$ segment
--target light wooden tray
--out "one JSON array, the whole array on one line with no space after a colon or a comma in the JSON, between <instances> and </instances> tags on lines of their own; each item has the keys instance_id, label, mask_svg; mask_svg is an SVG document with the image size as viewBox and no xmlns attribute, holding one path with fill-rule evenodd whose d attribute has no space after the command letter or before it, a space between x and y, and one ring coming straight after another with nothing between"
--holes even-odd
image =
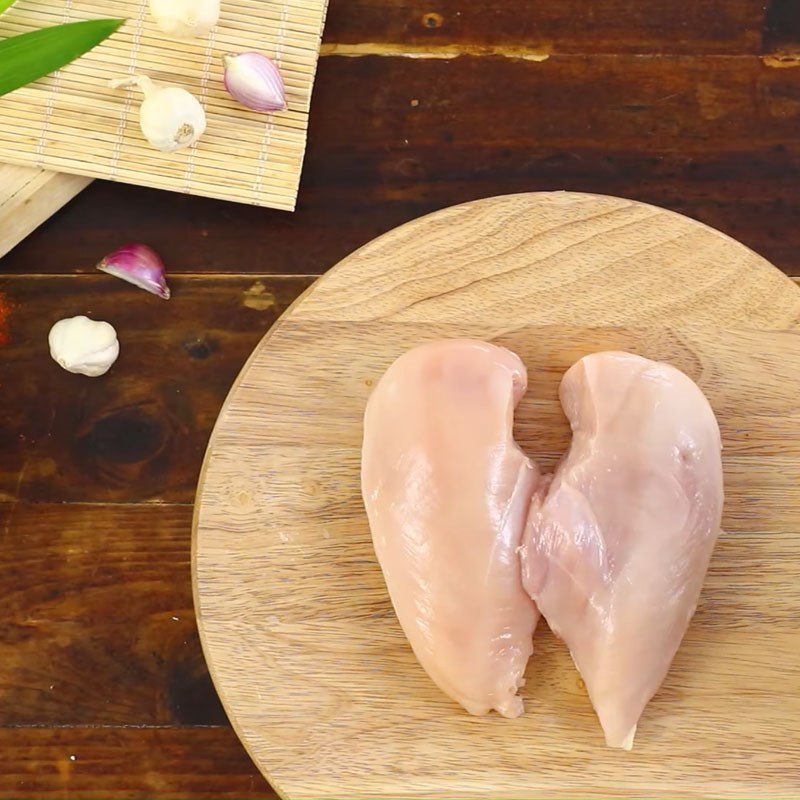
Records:
<instances>
[{"instance_id":1,"label":"light wooden tray","mask_svg":"<svg viewBox=\"0 0 800 800\"><path fill-rule=\"evenodd\" d=\"M82 176L56 173L34 168L0 164L0 258L87 186L92 180Z\"/></svg>"},{"instance_id":2,"label":"light wooden tray","mask_svg":"<svg viewBox=\"0 0 800 800\"><path fill-rule=\"evenodd\" d=\"M800 292L785 276L751 251L720 233L671 212L620 199L558 192L497 198L441 211L386 234L346 259L295 303L256 349L225 404L210 444L198 492L194 547L195 602L206 657L227 713L250 754L281 794L291 797L800 797L800 665ZM566 649L540 624L523 691L526 713L517 720L470 717L436 688L416 661L394 615L372 546L359 488L361 421L368 394L386 367L407 348L439 336L489 338L518 352L529 369L529 389L516 414L516 439L548 469L571 438L556 395L563 371L584 354L605 349L626 349L676 364L699 382L720 418L727 497L723 527L695 617L664 685L643 714L632 753L609 749Z\"/></svg>"},{"instance_id":3,"label":"light wooden tray","mask_svg":"<svg viewBox=\"0 0 800 800\"><path fill-rule=\"evenodd\" d=\"M0 99L0 161L285 209L294 209L306 142L308 112L327 0L223 0L220 23L209 38L178 42L160 33L149 14L147 0L21 0L0 18L0 38L47 25L100 17L121 17L130 19L113 37L58 73ZM108 79L143 72L157 81L183 86L199 98L206 109L209 127L199 143L186 151L165 154L150 147L141 135L138 123L139 90L111 90ZM287 87L288 110L269 115L252 112L231 99L222 86L222 54L255 49L277 60Z\"/></svg>"}]
</instances>

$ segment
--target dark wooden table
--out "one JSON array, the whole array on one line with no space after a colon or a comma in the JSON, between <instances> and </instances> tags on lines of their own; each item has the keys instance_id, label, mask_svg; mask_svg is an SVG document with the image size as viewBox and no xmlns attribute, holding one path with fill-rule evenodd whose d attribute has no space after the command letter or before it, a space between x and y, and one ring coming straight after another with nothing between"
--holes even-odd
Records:
<instances>
[{"instance_id":1,"label":"dark wooden table","mask_svg":"<svg viewBox=\"0 0 800 800\"><path fill-rule=\"evenodd\" d=\"M291 300L343 256L380 233L431 210L479 197L519 191L570 189L627 196L671 208L719 228L763 254L790 275L800 276L800 1L792 0L615 0L332 0L312 108L309 146L297 213L288 214L98 181L0 262L0 308L10 307L0 343L0 797L274 797L227 724L205 667L193 618L190 578L191 515L198 471L210 432L227 391L251 349ZM55 320L83 312L115 323L123 352L107 378L92 380L61 371L48 357L47 331ZM144 241L159 249L169 264L173 299L167 303L93 270L96 260L125 241Z\"/></svg>"}]
</instances>

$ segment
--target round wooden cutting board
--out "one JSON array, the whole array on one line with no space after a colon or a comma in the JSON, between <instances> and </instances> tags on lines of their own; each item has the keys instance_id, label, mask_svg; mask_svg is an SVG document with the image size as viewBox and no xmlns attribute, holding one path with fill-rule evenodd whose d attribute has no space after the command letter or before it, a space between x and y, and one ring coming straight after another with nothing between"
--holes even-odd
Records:
<instances>
[{"instance_id":1,"label":"round wooden cutting board","mask_svg":"<svg viewBox=\"0 0 800 800\"><path fill-rule=\"evenodd\" d=\"M800 796L800 334L800 291L776 269L739 243L696 222L654 207L616 198L568 193L544 193L493 198L437 212L384 235L341 262L293 305L257 347L229 395L211 440L198 492L193 556L196 610L208 664L230 719L255 762L282 795L293 798L420 797ZM517 412L516 438L530 455L549 468L567 447L570 435L557 400L557 385L565 369L587 352L622 348L680 366L702 386L718 416L723 434L726 489L724 527L695 617L664 685L643 714L632 753L609 749L565 647L540 624L523 694L527 713L515 720L470 717L437 689L418 665L393 613L372 545L360 496L359 475L362 413L371 388L391 361L414 344L444 336L471 336L494 340L518 353L529 368L529 389Z\"/></svg>"}]
</instances>

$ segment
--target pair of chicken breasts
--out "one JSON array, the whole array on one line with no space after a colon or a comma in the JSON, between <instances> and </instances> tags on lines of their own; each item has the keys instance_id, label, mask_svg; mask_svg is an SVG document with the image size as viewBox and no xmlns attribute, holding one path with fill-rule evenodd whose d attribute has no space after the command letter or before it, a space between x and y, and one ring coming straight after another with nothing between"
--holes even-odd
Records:
<instances>
[{"instance_id":1,"label":"pair of chicken breasts","mask_svg":"<svg viewBox=\"0 0 800 800\"><path fill-rule=\"evenodd\" d=\"M443 340L419 346L400 357L385 373L369 399L365 416L361 485L376 551L396 613L419 661L438 686L473 715L495 710L508 718L522 714L521 686L540 613L567 646L587 688L609 746L631 748L640 714L663 680L693 614L720 526L723 500L720 432L710 405L694 382L674 367L620 351L585 356L568 370L560 383L560 402L573 430L571 447L553 474L544 476L513 440L513 414L528 385L525 367L514 352L474 340Z\"/></svg>"}]
</instances>

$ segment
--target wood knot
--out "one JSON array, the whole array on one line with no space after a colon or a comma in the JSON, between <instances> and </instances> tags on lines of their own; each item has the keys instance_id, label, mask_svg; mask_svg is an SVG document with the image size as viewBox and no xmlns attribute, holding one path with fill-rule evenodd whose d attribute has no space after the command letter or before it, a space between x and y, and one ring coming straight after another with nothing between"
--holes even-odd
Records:
<instances>
[{"instance_id":1,"label":"wood knot","mask_svg":"<svg viewBox=\"0 0 800 800\"><path fill-rule=\"evenodd\" d=\"M94 460L124 464L131 464L146 461L159 454L164 445L164 431L160 420L149 414L147 410L138 405L114 410L94 421L80 437L78 441L79 451Z\"/></svg>"},{"instance_id":2,"label":"wood knot","mask_svg":"<svg viewBox=\"0 0 800 800\"><path fill-rule=\"evenodd\" d=\"M434 12L428 12L422 15L422 22L423 26L429 29L434 29L439 28L443 25L444 19L441 14Z\"/></svg>"},{"instance_id":3,"label":"wood knot","mask_svg":"<svg viewBox=\"0 0 800 800\"><path fill-rule=\"evenodd\" d=\"M201 360L207 359L217 348L218 344L214 341L201 336L197 336L184 342L183 346L190 358Z\"/></svg>"},{"instance_id":4,"label":"wood knot","mask_svg":"<svg viewBox=\"0 0 800 800\"><path fill-rule=\"evenodd\" d=\"M252 502L252 497L250 493L244 490L239 490L233 495L234 501L236 505L242 508L246 508L253 505Z\"/></svg>"},{"instance_id":5,"label":"wood knot","mask_svg":"<svg viewBox=\"0 0 800 800\"><path fill-rule=\"evenodd\" d=\"M417 180L424 178L426 172L423 166L419 160L414 158L405 158L398 161L396 165L396 170L399 175L406 178L411 178Z\"/></svg>"}]
</instances>

